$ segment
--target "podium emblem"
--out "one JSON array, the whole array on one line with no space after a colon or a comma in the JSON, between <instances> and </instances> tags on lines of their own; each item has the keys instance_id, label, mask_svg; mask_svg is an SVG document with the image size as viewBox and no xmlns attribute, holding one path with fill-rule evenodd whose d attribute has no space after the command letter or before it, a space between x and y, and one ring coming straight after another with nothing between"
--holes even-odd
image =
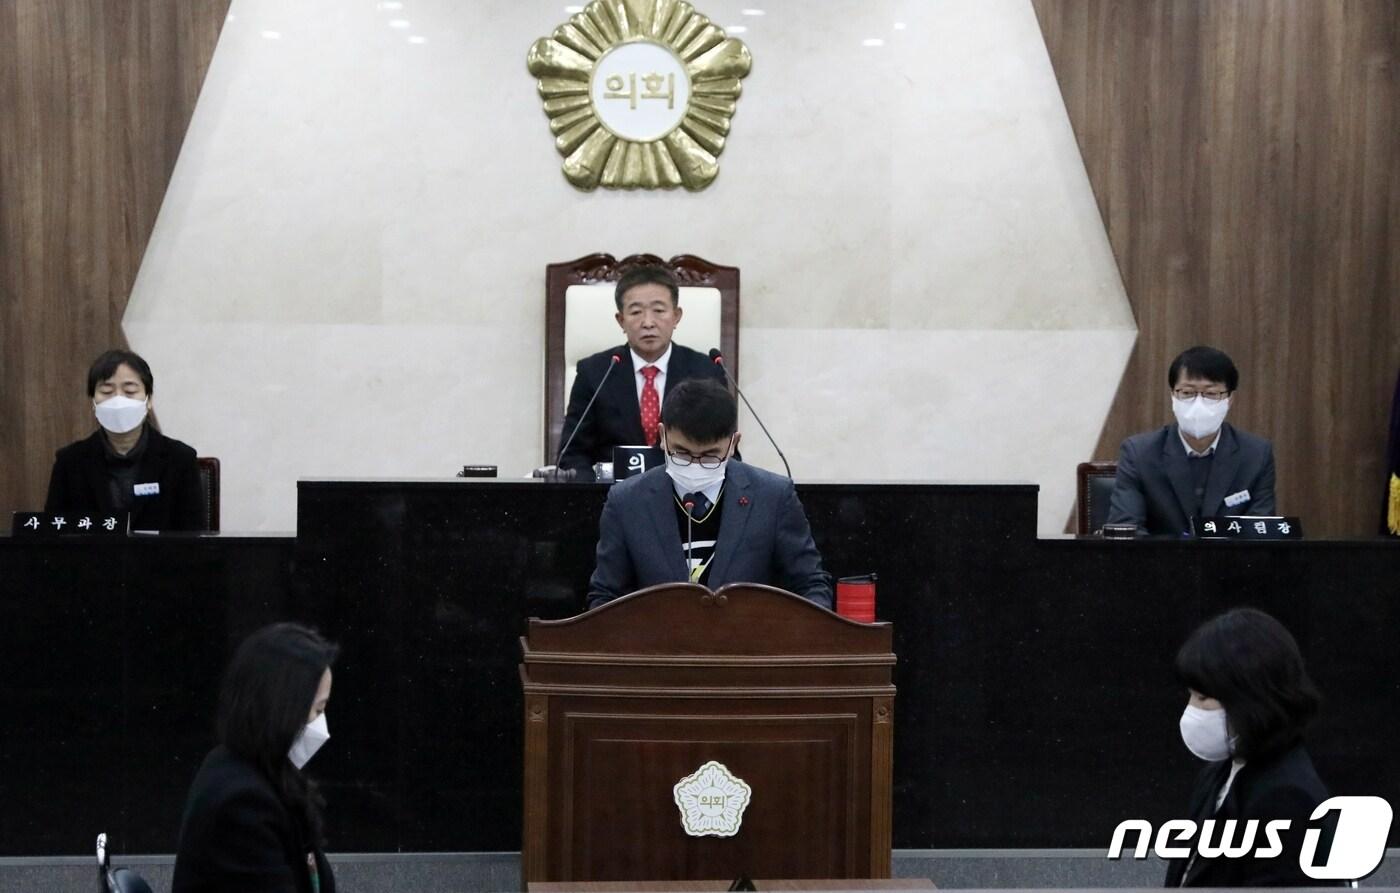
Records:
<instances>
[{"instance_id":1,"label":"podium emblem","mask_svg":"<svg viewBox=\"0 0 1400 893\"><path fill-rule=\"evenodd\" d=\"M715 761L709 761L700 767L695 773L680 780L673 788L674 800L680 812L682 825L686 833L691 837L712 836L729 837L737 834L741 826L743 813L751 799L752 791L747 783L733 775L727 767Z\"/></svg>"}]
</instances>

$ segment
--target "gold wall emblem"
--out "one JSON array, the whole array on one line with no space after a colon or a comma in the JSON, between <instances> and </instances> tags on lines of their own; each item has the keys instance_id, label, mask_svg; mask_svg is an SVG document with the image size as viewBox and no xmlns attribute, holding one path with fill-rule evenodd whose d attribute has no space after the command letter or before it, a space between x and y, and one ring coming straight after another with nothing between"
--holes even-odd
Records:
<instances>
[{"instance_id":1,"label":"gold wall emblem","mask_svg":"<svg viewBox=\"0 0 1400 893\"><path fill-rule=\"evenodd\" d=\"M564 157L563 174L577 188L686 188L693 191L707 187L718 174L717 156L722 152L741 91L740 80L749 73L753 60L746 46L681 0L594 0L547 38L538 39L527 54L527 68L535 78L558 150Z\"/></svg>"}]
</instances>

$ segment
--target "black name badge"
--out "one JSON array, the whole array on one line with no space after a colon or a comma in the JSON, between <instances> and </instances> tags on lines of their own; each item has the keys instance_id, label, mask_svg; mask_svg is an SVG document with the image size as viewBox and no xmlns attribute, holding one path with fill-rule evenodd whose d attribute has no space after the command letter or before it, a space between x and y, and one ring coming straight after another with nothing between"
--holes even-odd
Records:
<instances>
[{"instance_id":1,"label":"black name badge","mask_svg":"<svg viewBox=\"0 0 1400 893\"><path fill-rule=\"evenodd\" d=\"M126 537L129 527L129 514L73 514L30 512L15 512L12 517L12 537L33 537L48 538L62 536Z\"/></svg>"},{"instance_id":2,"label":"black name badge","mask_svg":"<svg viewBox=\"0 0 1400 893\"><path fill-rule=\"evenodd\" d=\"M1198 518L1193 521L1193 529L1196 537L1211 539L1301 539L1303 535L1300 520L1296 517L1266 516L1219 516L1215 517Z\"/></svg>"},{"instance_id":3,"label":"black name badge","mask_svg":"<svg viewBox=\"0 0 1400 893\"><path fill-rule=\"evenodd\" d=\"M660 448L643 446L615 446L613 450L613 468L614 480L620 481L664 464L665 454Z\"/></svg>"}]
</instances>

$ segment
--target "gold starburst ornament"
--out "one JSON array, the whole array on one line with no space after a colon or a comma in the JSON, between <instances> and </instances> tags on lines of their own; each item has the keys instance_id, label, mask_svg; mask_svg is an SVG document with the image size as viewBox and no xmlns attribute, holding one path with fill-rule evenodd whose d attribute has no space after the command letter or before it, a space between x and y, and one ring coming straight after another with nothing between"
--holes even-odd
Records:
<instances>
[{"instance_id":1,"label":"gold starburst ornament","mask_svg":"<svg viewBox=\"0 0 1400 893\"><path fill-rule=\"evenodd\" d=\"M751 71L752 59L747 47L682 0L594 0L548 36L537 41L528 52L527 68L535 78L558 150L564 156L563 175L577 188L590 191L598 187L702 190L718 176L718 163L741 92L741 80Z\"/></svg>"}]
</instances>

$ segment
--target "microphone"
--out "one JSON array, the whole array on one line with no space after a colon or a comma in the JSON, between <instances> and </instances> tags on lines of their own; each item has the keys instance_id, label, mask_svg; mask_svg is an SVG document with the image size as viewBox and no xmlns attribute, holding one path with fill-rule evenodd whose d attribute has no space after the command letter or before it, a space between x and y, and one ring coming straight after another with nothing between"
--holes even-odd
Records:
<instances>
[{"instance_id":1,"label":"microphone","mask_svg":"<svg viewBox=\"0 0 1400 893\"><path fill-rule=\"evenodd\" d=\"M687 541L686 546L687 582L695 582L693 575L692 553L693 535L693 514L696 503L691 494L687 494L687 497L683 504L687 517Z\"/></svg>"},{"instance_id":2,"label":"microphone","mask_svg":"<svg viewBox=\"0 0 1400 893\"><path fill-rule=\"evenodd\" d=\"M717 349L710 349L708 356L713 362L722 369L728 382L732 385L742 400L781 459L787 472L787 476L792 479L790 467L785 456L770 433L741 390L725 364L721 352Z\"/></svg>"},{"instance_id":3,"label":"microphone","mask_svg":"<svg viewBox=\"0 0 1400 893\"><path fill-rule=\"evenodd\" d=\"M621 362L621 357L617 354L613 354L610 358L610 363L604 375L586 405L568 438L557 454L555 463L556 473L560 471L559 464L568 448L572 443L613 369Z\"/></svg>"}]
</instances>

